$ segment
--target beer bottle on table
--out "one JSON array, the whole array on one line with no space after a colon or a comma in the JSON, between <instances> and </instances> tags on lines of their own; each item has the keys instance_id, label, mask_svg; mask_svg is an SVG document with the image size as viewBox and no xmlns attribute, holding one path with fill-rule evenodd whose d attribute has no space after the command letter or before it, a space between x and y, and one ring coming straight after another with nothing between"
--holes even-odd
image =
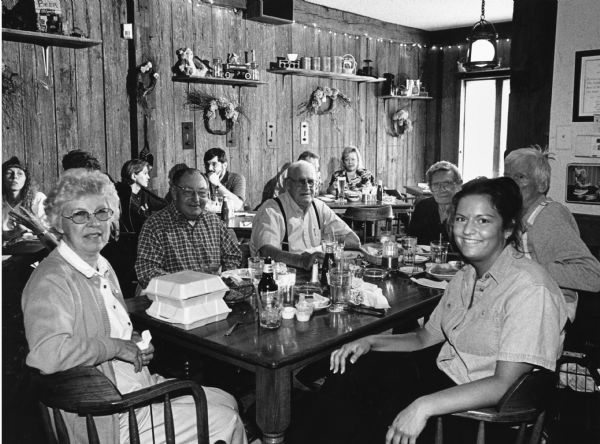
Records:
<instances>
[{"instance_id":1,"label":"beer bottle on table","mask_svg":"<svg viewBox=\"0 0 600 444\"><path fill-rule=\"evenodd\" d=\"M383 190L383 183L381 179L380 181L379 179L377 188L376 197L377 201L382 202L383 200L384 191Z\"/></svg>"},{"instance_id":2,"label":"beer bottle on table","mask_svg":"<svg viewBox=\"0 0 600 444\"><path fill-rule=\"evenodd\" d=\"M223 202L221 210L221 220L229 227L230 211L227 199L223 199Z\"/></svg>"},{"instance_id":3,"label":"beer bottle on table","mask_svg":"<svg viewBox=\"0 0 600 444\"><path fill-rule=\"evenodd\" d=\"M320 281L321 286L325 287L329 286L327 277L329 270L336 268L335 267L334 246L332 243L326 245L325 250L325 254L321 270L321 274Z\"/></svg>"},{"instance_id":4,"label":"beer bottle on table","mask_svg":"<svg viewBox=\"0 0 600 444\"><path fill-rule=\"evenodd\" d=\"M278 290L278 286L274 278L273 267L273 262L271 257L267 257L264 262L262 277L258 285L259 322L261 326L269 329L278 328L281 323L281 319L279 311Z\"/></svg>"}]
</instances>

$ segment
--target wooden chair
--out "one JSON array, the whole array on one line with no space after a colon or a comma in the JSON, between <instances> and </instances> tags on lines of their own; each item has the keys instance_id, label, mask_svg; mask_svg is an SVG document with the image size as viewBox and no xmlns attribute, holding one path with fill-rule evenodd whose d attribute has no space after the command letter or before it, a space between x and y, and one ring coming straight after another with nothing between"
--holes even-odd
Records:
<instances>
[{"instance_id":1,"label":"wooden chair","mask_svg":"<svg viewBox=\"0 0 600 444\"><path fill-rule=\"evenodd\" d=\"M367 235L368 227L371 226L371 236L373 238L376 232L375 227L377 226L378 222L385 221L387 229L391 229L391 222L394 218L394 214L390 205L385 206L369 207L348 208L342 217L351 223L354 230L356 222L363 225L363 244L367 242Z\"/></svg>"},{"instance_id":2,"label":"wooden chair","mask_svg":"<svg viewBox=\"0 0 600 444\"><path fill-rule=\"evenodd\" d=\"M520 377L507 391L495 407L476 409L452 414L452 416L471 419L479 421L476 444L485 444L485 423L520 424L515 444L523 444L528 424L534 424L530 434L529 444L536 444L540 442L545 419L546 410L550 407L551 399L555 391L556 379L556 373L544 370L530 372ZM435 444L443 444L443 428L442 417L437 417Z\"/></svg>"},{"instance_id":3,"label":"wooden chair","mask_svg":"<svg viewBox=\"0 0 600 444\"><path fill-rule=\"evenodd\" d=\"M70 442L66 426L62 416L61 410L85 416L89 443L98 444L99 440L93 416L108 415L124 412L129 412L129 430L131 443L139 443L139 435L135 409L149 404L162 398L164 406L166 443L174 443L174 427L170 397L172 393L191 392L195 402L198 443L209 444L207 401L203 390L196 382L184 380L170 380L156 385L123 395L117 389L110 380L95 367L81 366L69 370L49 375L41 375L37 372L33 372L33 378L38 392L44 427L50 443L69 444ZM53 427L48 408L52 411L55 427Z\"/></svg>"}]
</instances>

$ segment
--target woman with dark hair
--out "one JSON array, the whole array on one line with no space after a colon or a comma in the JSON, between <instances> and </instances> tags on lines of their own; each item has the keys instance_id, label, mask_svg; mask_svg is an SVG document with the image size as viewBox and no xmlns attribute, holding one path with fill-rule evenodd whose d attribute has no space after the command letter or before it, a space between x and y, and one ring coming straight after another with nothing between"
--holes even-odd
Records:
<instances>
[{"instance_id":1,"label":"woman with dark hair","mask_svg":"<svg viewBox=\"0 0 600 444\"><path fill-rule=\"evenodd\" d=\"M121 204L122 213L120 221L120 228L121 232L140 233L142 226L145 221L152 213L166 207L166 202L162 199L147 189L149 181L149 165L146 161L138 159L134 159L126 162L123 166L121 172L121 181L117 186L117 190Z\"/></svg>"},{"instance_id":2,"label":"woman with dark hair","mask_svg":"<svg viewBox=\"0 0 600 444\"><path fill-rule=\"evenodd\" d=\"M344 428L335 428L335 437L328 436L326 442L360 443L364 442L413 443L423 430L430 417L495 405L511 385L522 375L534 369L544 368L553 371L561 352L567 315L565 302L557 285L539 264L525 257L521 250L519 234L521 205L519 189L510 178L474 180L468 183L453 198L451 216L452 236L467 265L450 281L441 300L423 327L406 334L369 336L346 344L331 354L330 367L333 372L345 375L330 377L324 387L324 394L330 393L328 410L344 415Z\"/></svg>"},{"instance_id":3,"label":"woman with dark hair","mask_svg":"<svg viewBox=\"0 0 600 444\"><path fill-rule=\"evenodd\" d=\"M27 167L15 156L14 156L2 164L3 185L2 190L2 219L3 241L9 241L21 237L24 233L33 231L34 235L41 235L47 232L48 225L43 205L46 197L43 193L37 190L37 185L29 173Z\"/></svg>"}]
</instances>

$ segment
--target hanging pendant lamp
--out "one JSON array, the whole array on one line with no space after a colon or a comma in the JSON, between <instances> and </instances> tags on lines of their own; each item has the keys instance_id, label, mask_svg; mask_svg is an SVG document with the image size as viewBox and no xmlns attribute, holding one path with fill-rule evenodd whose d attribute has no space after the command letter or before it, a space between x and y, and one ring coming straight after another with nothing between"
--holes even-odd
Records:
<instances>
[{"instance_id":1,"label":"hanging pendant lamp","mask_svg":"<svg viewBox=\"0 0 600 444\"><path fill-rule=\"evenodd\" d=\"M493 24L485 20L485 0L482 0L481 15L480 20L472 27L470 35L467 37L468 47L467 59L463 65L467 70L492 69L498 67L497 48L496 41L498 37L496 30Z\"/></svg>"}]
</instances>

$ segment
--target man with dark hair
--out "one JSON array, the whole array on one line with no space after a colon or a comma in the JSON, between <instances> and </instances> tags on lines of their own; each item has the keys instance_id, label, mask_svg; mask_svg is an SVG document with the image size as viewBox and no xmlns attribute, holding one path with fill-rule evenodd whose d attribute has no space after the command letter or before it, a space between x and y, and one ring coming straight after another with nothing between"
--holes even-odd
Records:
<instances>
[{"instance_id":1,"label":"man with dark hair","mask_svg":"<svg viewBox=\"0 0 600 444\"><path fill-rule=\"evenodd\" d=\"M66 170L74 168L85 168L91 170L101 170L100 162L95 156L88 152L79 149L75 149L70 151L62 157L62 164L63 170Z\"/></svg>"},{"instance_id":2,"label":"man with dark hair","mask_svg":"<svg viewBox=\"0 0 600 444\"><path fill-rule=\"evenodd\" d=\"M144 224L139 238L138 253L135 267L140 285L145 288L153 277L185 270L213 272L212 267L220 267L224 270L239 268L241 260L241 253L234 235L229 232L218 216L205 210L208 197L208 185L203 174L197 169L187 168L178 171L174 174L170 190L174 200L167 207L151 215Z\"/></svg>"},{"instance_id":3,"label":"man with dark hair","mask_svg":"<svg viewBox=\"0 0 600 444\"><path fill-rule=\"evenodd\" d=\"M218 193L230 202L230 207L236 210L243 209L245 198L246 200L246 179L242 175L227 171L228 162L226 154L224 150L220 148L211 148L204 154L204 161L206 173L209 183L209 195L212 200Z\"/></svg>"}]
</instances>

